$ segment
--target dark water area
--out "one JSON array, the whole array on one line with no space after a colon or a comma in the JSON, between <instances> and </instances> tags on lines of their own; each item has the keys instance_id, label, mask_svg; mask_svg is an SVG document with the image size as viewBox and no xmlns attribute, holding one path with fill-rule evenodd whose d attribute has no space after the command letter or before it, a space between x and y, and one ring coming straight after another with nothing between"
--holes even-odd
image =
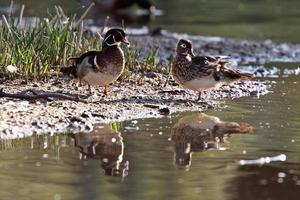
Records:
<instances>
[{"instance_id":1,"label":"dark water area","mask_svg":"<svg viewBox=\"0 0 300 200\"><path fill-rule=\"evenodd\" d=\"M135 7L125 10L114 12L106 12L95 6L88 17L93 20L91 24L102 25L106 16L110 16L111 20L111 24L121 25L123 20L126 26L135 27L149 26L151 28L163 28L172 31L198 35L203 35L218 36L242 39L246 39L263 40L270 39L277 42L299 43L300 41L298 34L300 31L299 21L300 21L299 1L295 0L286 1L272 0L253 1L233 0L226 1L214 0L163 0L165 1L154 0L156 7L164 13L157 12L158 16L152 16L142 15L142 12ZM47 1L19 0L15 2L15 11L19 16L20 4L26 4L25 16L47 16L47 11L54 13L54 5L61 5L64 10L70 15L75 13L79 16L85 9L90 2L89 0L55 0ZM10 0L2 0L0 3L1 8L0 12L4 13L9 8Z\"/></svg>"},{"instance_id":2,"label":"dark water area","mask_svg":"<svg viewBox=\"0 0 300 200\"><path fill-rule=\"evenodd\" d=\"M227 107L220 110L205 112L206 118L202 122L208 126L201 127L197 133L202 133L195 137L191 134L193 130L177 133L183 137L173 138L175 124L187 118L187 124L192 123L198 113L179 113L159 119L146 119L100 125L92 134L83 134L43 135L14 140L1 140L0 162L0 195L1 199L156 199L266 199L298 199L300 194L300 138L299 134L300 126L299 110L300 106L298 99L300 93L298 89L300 80L297 75L288 77L268 78L272 83L272 93L259 97L246 97L226 101ZM224 130L206 128L218 124L215 117L223 121L246 123L254 129L248 133L234 134L230 131L225 135L214 132L213 130ZM253 160L265 157L264 163L249 165L241 165L243 160ZM269 157L280 156L284 155L284 159L271 162Z\"/></svg>"}]
</instances>

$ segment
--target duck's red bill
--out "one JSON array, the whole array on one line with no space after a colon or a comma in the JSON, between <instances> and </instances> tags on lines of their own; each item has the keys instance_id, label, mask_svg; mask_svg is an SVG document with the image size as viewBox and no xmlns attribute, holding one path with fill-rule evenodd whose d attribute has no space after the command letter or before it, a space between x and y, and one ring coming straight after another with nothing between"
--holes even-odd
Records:
<instances>
[{"instance_id":1,"label":"duck's red bill","mask_svg":"<svg viewBox=\"0 0 300 200\"><path fill-rule=\"evenodd\" d=\"M129 46L130 44L130 43L127 38L128 37L124 37L122 41L124 43Z\"/></svg>"}]
</instances>

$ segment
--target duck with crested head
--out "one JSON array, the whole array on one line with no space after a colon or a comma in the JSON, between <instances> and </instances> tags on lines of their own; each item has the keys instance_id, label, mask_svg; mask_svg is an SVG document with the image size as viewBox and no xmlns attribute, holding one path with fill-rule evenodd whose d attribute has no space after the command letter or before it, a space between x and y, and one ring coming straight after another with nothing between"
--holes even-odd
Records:
<instances>
[{"instance_id":1,"label":"duck with crested head","mask_svg":"<svg viewBox=\"0 0 300 200\"><path fill-rule=\"evenodd\" d=\"M79 57L73 57L69 59L74 60L74 65L70 67L60 70L63 72L69 72L73 74L80 82L82 81L88 84L90 93L91 93L91 85L95 85L104 86L104 94L107 95L107 86L111 83L117 80L122 73L124 69L125 65L125 59L123 51L120 46L121 43L130 44L127 38L127 36L124 30L118 28L114 28L107 31L104 38L101 51L90 51L83 54Z\"/></svg>"},{"instance_id":2,"label":"duck with crested head","mask_svg":"<svg viewBox=\"0 0 300 200\"><path fill-rule=\"evenodd\" d=\"M172 70L172 74L176 82L186 88L199 92L198 100L200 100L202 91L208 90L215 89L225 84L230 84L239 81L249 80L253 78L253 74L247 73L243 73L238 70L230 69L228 61L228 57L220 56L194 56L192 42L189 40L184 39L180 39L177 44L176 51L177 54L174 61Z\"/></svg>"}]
</instances>

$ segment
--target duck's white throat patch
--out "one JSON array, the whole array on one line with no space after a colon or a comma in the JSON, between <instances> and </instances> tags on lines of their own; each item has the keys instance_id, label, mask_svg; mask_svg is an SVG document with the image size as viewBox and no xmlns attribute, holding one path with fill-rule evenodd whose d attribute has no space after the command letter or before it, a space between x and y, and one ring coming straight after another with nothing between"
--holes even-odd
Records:
<instances>
[{"instance_id":1,"label":"duck's white throat patch","mask_svg":"<svg viewBox=\"0 0 300 200\"><path fill-rule=\"evenodd\" d=\"M190 63L192 61L192 57L188 54L187 56L186 54L186 58Z\"/></svg>"}]
</instances>

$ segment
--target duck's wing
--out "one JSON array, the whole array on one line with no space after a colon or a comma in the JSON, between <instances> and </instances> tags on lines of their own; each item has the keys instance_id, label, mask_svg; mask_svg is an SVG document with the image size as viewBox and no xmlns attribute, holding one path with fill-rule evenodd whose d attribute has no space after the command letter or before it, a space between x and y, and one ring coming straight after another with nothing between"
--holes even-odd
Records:
<instances>
[{"instance_id":1,"label":"duck's wing","mask_svg":"<svg viewBox=\"0 0 300 200\"><path fill-rule=\"evenodd\" d=\"M191 68L189 70L193 75L196 78L201 78L207 76L213 75L213 76L217 82L219 79L219 77L217 77L217 73L223 65L225 66L225 62L226 61L222 61L222 62L217 57L209 56L194 56L196 57L192 57L192 63L189 68ZM221 63L224 62L224 65L223 63Z\"/></svg>"},{"instance_id":2,"label":"duck's wing","mask_svg":"<svg viewBox=\"0 0 300 200\"><path fill-rule=\"evenodd\" d=\"M105 67L107 66L106 56L107 58L107 56L104 51L89 51L80 56L76 61L76 64L77 66L82 65L86 65L83 67L92 69L95 72L102 72Z\"/></svg>"},{"instance_id":3,"label":"duck's wing","mask_svg":"<svg viewBox=\"0 0 300 200\"><path fill-rule=\"evenodd\" d=\"M250 73L240 72L240 70L237 70L231 69L227 67L228 68L221 68L221 70L217 73L220 78L226 80L235 80L239 79L244 80L249 80L253 78L254 76L254 75Z\"/></svg>"},{"instance_id":4,"label":"duck's wing","mask_svg":"<svg viewBox=\"0 0 300 200\"><path fill-rule=\"evenodd\" d=\"M76 64L77 65L81 64L84 60L88 58L89 60L89 65L90 63L92 66L92 62L90 60L92 58L100 52L98 51L89 51L85 53L78 57L72 57L68 59L73 60L74 60Z\"/></svg>"},{"instance_id":5,"label":"duck's wing","mask_svg":"<svg viewBox=\"0 0 300 200\"><path fill-rule=\"evenodd\" d=\"M221 66L217 73L217 77L218 75L221 79L228 80L235 80L239 79L246 80L252 79L254 76L253 74L249 73L241 72L240 70L236 69L231 69L229 65L228 61L220 59L219 62L220 66Z\"/></svg>"},{"instance_id":6,"label":"duck's wing","mask_svg":"<svg viewBox=\"0 0 300 200\"><path fill-rule=\"evenodd\" d=\"M195 65L199 65L201 66L209 64L215 63L219 60L215 57L211 56L195 56L191 58L193 59L192 60Z\"/></svg>"},{"instance_id":7,"label":"duck's wing","mask_svg":"<svg viewBox=\"0 0 300 200\"><path fill-rule=\"evenodd\" d=\"M243 73L238 70L231 69L229 66L229 57L225 56L197 56L192 58L193 64L194 65L190 67L197 68L197 67L201 68L197 70L202 71L204 72L201 74L208 75L212 74L216 81L223 80L228 80L245 79L249 79L253 78L253 74L249 73Z\"/></svg>"}]
</instances>

